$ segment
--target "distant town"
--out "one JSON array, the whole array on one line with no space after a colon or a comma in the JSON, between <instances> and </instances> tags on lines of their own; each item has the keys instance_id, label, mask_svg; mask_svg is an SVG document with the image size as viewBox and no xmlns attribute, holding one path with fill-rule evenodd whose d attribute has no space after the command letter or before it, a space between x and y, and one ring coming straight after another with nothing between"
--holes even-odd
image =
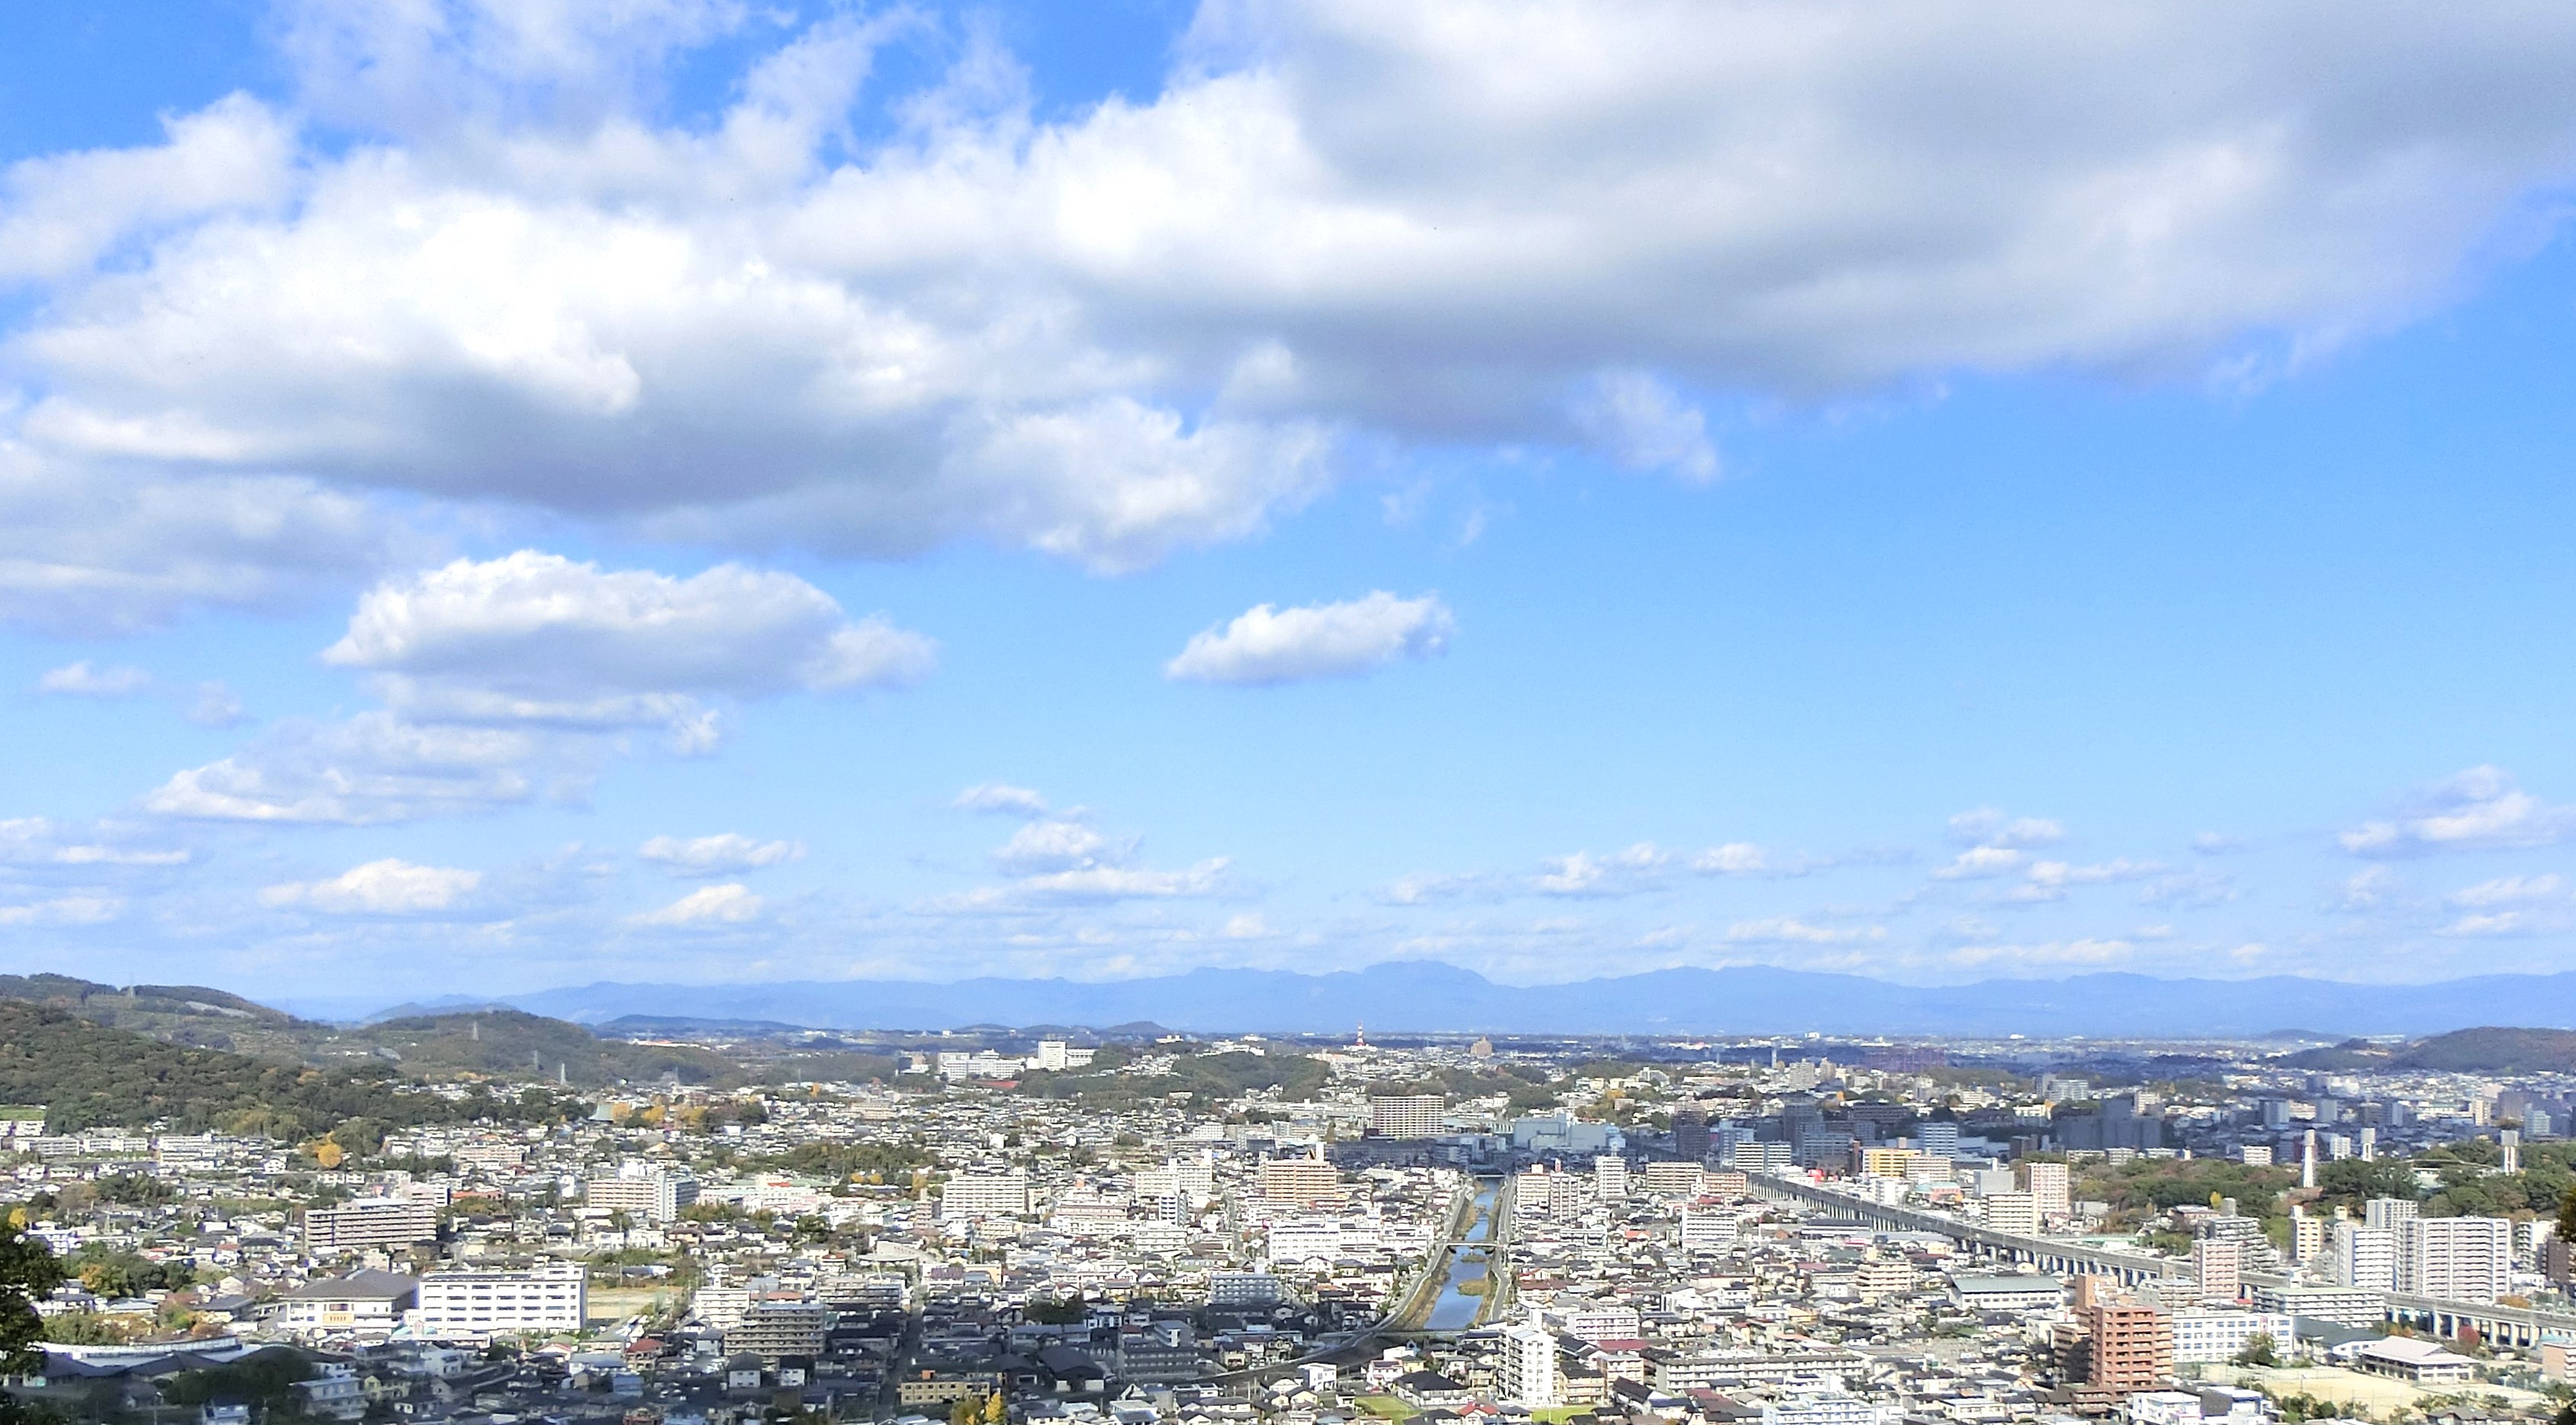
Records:
<instances>
[{"instance_id":1,"label":"distant town","mask_svg":"<svg viewBox=\"0 0 2576 1425\"><path fill-rule=\"evenodd\" d=\"M2576 1265L2559 1230L2576 1182L2576 1033L2475 1029L2428 1039L2119 1040L1430 1036L1374 1029L1301 1037L1181 1035L1149 1026L868 1034L671 1020L596 1033L511 1010L438 1014L332 1030L201 992L90 989L0 1003L0 1155L11 1235L50 1251L64 1280L31 1296L43 1333L6 1386L19 1405L79 1421L263 1425L291 1420L728 1425L760 1420L1143 1425L1831 1425L2569 1419Z\"/></svg>"}]
</instances>

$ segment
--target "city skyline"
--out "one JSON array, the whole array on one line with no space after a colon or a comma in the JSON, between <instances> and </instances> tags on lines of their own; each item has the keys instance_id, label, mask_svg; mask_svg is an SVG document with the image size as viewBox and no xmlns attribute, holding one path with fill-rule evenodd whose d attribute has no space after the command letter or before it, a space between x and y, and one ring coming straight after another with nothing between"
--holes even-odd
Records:
<instances>
[{"instance_id":1,"label":"city skyline","mask_svg":"<svg viewBox=\"0 0 2576 1425\"><path fill-rule=\"evenodd\" d=\"M1682 967L1767 965L1929 985L2100 972L2414 983L2576 966L2576 637L2568 627L2576 100L2559 71L2576 17L2160 8L1863 25L1850 10L1118 4L1077 20L1048 9L277 3L160 15L136 4L0 20L0 691L13 747L0 798L0 952L10 968L318 999L525 993L587 983L1152 977L1212 966L1325 972L1432 959L1524 987Z\"/></svg>"}]
</instances>

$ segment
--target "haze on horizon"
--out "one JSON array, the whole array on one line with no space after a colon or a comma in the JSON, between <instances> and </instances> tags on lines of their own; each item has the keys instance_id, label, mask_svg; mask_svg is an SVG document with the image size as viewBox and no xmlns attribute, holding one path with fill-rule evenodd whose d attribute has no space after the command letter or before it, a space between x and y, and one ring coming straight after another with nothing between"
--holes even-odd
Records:
<instances>
[{"instance_id":1,"label":"haze on horizon","mask_svg":"<svg viewBox=\"0 0 2576 1425\"><path fill-rule=\"evenodd\" d=\"M1226 0L900 7L717 0L289 0L173 9L112 0L0 17L0 889L5 966L308 998L506 993L587 982L1156 975L1208 964L1323 971L1428 957L1524 985L1682 965L1770 964L1931 983L2092 971L2410 981L2570 967L2575 921L2576 480L2575 10L2306 4L1923 7Z\"/></svg>"}]
</instances>

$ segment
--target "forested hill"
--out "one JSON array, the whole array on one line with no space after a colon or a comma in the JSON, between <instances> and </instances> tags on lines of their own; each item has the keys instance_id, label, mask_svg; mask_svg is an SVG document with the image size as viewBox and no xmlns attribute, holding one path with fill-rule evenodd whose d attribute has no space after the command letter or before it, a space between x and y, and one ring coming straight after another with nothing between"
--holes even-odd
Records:
<instances>
[{"instance_id":1,"label":"forested hill","mask_svg":"<svg viewBox=\"0 0 2576 1425\"><path fill-rule=\"evenodd\" d=\"M744 1067L724 1054L694 1046L639 1043L600 1038L581 1026L516 1010L494 1010L385 1020L337 1037L367 1044L412 1073L440 1077L466 1073L563 1080L576 1088L622 1081L648 1083L666 1077L693 1084L742 1082Z\"/></svg>"},{"instance_id":2,"label":"forested hill","mask_svg":"<svg viewBox=\"0 0 2576 1425\"><path fill-rule=\"evenodd\" d=\"M143 1033L168 1042L292 1059L301 1057L304 1045L331 1032L328 1026L311 1023L232 993L203 986L140 985L119 987L58 974L39 973L24 975L0 975L0 1001L20 1001L63 1009L96 1023Z\"/></svg>"},{"instance_id":3,"label":"forested hill","mask_svg":"<svg viewBox=\"0 0 2576 1425\"><path fill-rule=\"evenodd\" d=\"M2392 1059L2392 1067L2444 1072L2485 1073L2576 1073L2576 1031L2534 1028L2479 1027L2434 1036L2405 1048Z\"/></svg>"},{"instance_id":4,"label":"forested hill","mask_svg":"<svg viewBox=\"0 0 2576 1425\"><path fill-rule=\"evenodd\" d=\"M62 1009L21 1002L0 1002L0 1103L44 1107L50 1132L167 1121L178 1131L260 1132L291 1140L331 1130L353 1119L388 1128L489 1117L509 1121L551 1121L581 1107L570 1098L536 1090L500 1099L479 1090L455 1099L400 1082L394 1065L380 1063L325 1070L282 1064L223 1051L169 1044L142 1034L109 1028Z\"/></svg>"}]
</instances>

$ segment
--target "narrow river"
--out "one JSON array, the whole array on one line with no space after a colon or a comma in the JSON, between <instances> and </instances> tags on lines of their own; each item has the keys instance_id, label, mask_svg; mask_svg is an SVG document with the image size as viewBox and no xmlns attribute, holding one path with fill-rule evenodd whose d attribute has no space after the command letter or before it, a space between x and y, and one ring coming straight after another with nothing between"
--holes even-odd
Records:
<instances>
[{"instance_id":1,"label":"narrow river","mask_svg":"<svg viewBox=\"0 0 2576 1425\"><path fill-rule=\"evenodd\" d=\"M1489 1271L1489 1252L1478 1248L1463 1246L1451 1254L1449 1272L1426 1322L1429 1329L1438 1331L1461 1330L1473 1323L1485 1301L1481 1290ZM1469 1244L1491 1241L1493 1226L1492 1213L1500 1182L1489 1180L1480 1185L1475 1200L1476 1219L1463 1240ZM1479 1284L1476 1291L1461 1290L1463 1284Z\"/></svg>"}]
</instances>

